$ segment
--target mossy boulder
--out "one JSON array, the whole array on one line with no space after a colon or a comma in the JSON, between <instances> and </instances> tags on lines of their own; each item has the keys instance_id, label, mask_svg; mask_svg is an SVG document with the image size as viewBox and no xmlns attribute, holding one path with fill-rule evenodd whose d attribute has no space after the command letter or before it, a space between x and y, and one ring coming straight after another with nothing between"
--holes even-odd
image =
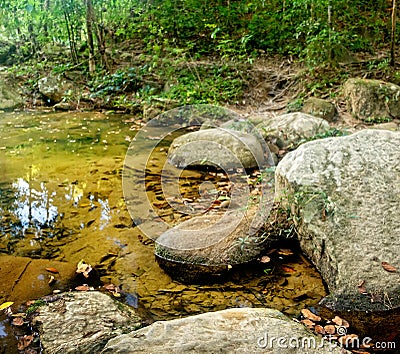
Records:
<instances>
[{"instance_id":1,"label":"mossy boulder","mask_svg":"<svg viewBox=\"0 0 400 354\"><path fill-rule=\"evenodd\" d=\"M223 169L234 168L261 168L267 164L268 154L266 145L253 135L229 129L215 128L188 133L177 138L173 141L168 154L168 162L176 167L183 168L190 165L195 166L209 166L218 167Z\"/></svg>"},{"instance_id":2,"label":"mossy boulder","mask_svg":"<svg viewBox=\"0 0 400 354\"><path fill-rule=\"evenodd\" d=\"M281 148L285 148L291 145L295 145L314 136L328 131L330 127L328 122L326 120L307 114L300 112L295 112L273 117L257 125L257 127L266 141L276 143Z\"/></svg>"},{"instance_id":3,"label":"mossy boulder","mask_svg":"<svg viewBox=\"0 0 400 354\"><path fill-rule=\"evenodd\" d=\"M316 117L322 118L330 122L333 121L336 114L336 109L333 103L324 100L319 98L311 97L305 101L302 107L302 112L312 115Z\"/></svg>"},{"instance_id":4,"label":"mossy boulder","mask_svg":"<svg viewBox=\"0 0 400 354\"><path fill-rule=\"evenodd\" d=\"M356 118L369 123L378 123L390 121L394 118L400 118L400 86L391 83L378 80L360 79L353 78L347 80L343 87L343 92L347 100L349 110Z\"/></svg>"},{"instance_id":5,"label":"mossy boulder","mask_svg":"<svg viewBox=\"0 0 400 354\"><path fill-rule=\"evenodd\" d=\"M8 79L4 73L0 73L0 110L11 110L15 108L23 106L23 99L18 91L19 91L16 85L11 83Z\"/></svg>"},{"instance_id":6,"label":"mossy boulder","mask_svg":"<svg viewBox=\"0 0 400 354\"><path fill-rule=\"evenodd\" d=\"M400 307L400 226L399 221L400 199L400 133L381 130L367 129L349 136L316 140L302 145L294 151L287 154L278 165L276 171L276 198L291 206L302 249L317 267L328 286L330 294L322 303L336 310L380 311ZM386 262L398 270L395 272L385 269Z\"/></svg>"}]
</instances>

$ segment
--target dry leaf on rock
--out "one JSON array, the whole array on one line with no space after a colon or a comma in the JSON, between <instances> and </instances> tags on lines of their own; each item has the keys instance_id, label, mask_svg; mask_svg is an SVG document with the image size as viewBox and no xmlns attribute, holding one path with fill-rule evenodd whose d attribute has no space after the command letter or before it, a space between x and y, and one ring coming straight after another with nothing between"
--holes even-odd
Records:
<instances>
[{"instance_id":1,"label":"dry leaf on rock","mask_svg":"<svg viewBox=\"0 0 400 354\"><path fill-rule=\"evenodd\" d=\"M336 329L334 325L328 325L324 326L325 333L328 334L332 335L336 333Z\"/></svg>"},{"instance_id":2,"label":"dry leaf on rock","mask_svg":"<svg viewBox=\"0 0 400 354\"><path fill-rule=\"evenodd\" d=\"M356 286L358 287L358 291L362 294L367 294L367 291L364 285L365 285L365 280L363 280Z\"/></svg>"},{"instance_id":3,"label":"dry leaf on rock","mask_svg":"<svg viewBox=\"0 0 400 354\"><path fill-rule=\"evenodd\" d=\"M343 336L338 339L339 343L345 346L352 346L352 344L357 341L358 341L358 336L354 334L351 334Z\"/></svg>"},{"instance_id":4,"label":"dry leaf on rock","mask_svg":"<svg viewBox=\"0 0 400 354\"><path fill-rule=\"evenodd\" d=\"M17 326L21 326L25 323L24 322L23 318L19 317L15 318L12 321L12 325Z\"/></svg>"},{"instance_id":5,"label":"dry leaf on rock","mask_svg":"<svg viewBox=\"0 0 400 354\"><path fill-rule=\"evenodd\" d=\"M381 264L384 270L388 271L389 272L397 272L397 269L393 266L390 264L386 262L382 262Z\"/></svg>"},{"instance_id":6,"label":"dry leaf on rock","mask_svg":"<svg viewBox=\"0 0 400 354\"><path fill-rule=\"evenodd\" d=\"M336 317L332 319L332 322L339 326L341 326L347 328L349 327L349 323L344 319L343 319L338 316L334 316Z\"/></svg>"},{"instance_id":7,"label":"dry leaf on rock","mask_svg":"<svg viewBox=\"0 0 400 354\"><path fill-rule=\"evenodd\" d=\"M312 321L308 319L304 319L306 320L299 321L305 325L310 329L312 329L315 325L316 324Z\"/></svg>"},{"instance_id":8,"label":"dry leaf on rock","mask_svg":"<svg viewBox=\"0 0 400 354\"><path fill-rule=\"evenodd\" d=\"M33 336L31 335L24 335L23 337L19 338L17 346L18 350L22 350L21 351L28 347L32 342L33 340Z\"/></svg>"},{"instance_id":9,"label":"dry leaf on rock","mask_svg":"<svg viewBox=\"0 0 400 354\"><path fill-rule=\"evenodd\" d=\"M321 321L321 317L316 315L309 310L307 309L302 309L301 312L304 317L313 321L317 322Z\"/></svg>"},{"instance_id":10,"label":"dry leaf on rock","mask_svg":"<svg viewBox=\"0 0 400 354\"><path fill-rule=\"evenodd\" d=\"M325 330L324 330L323 326L319 325L316 325L314 329L317 334L325 334Z\"/></svg>"}]
</instances>

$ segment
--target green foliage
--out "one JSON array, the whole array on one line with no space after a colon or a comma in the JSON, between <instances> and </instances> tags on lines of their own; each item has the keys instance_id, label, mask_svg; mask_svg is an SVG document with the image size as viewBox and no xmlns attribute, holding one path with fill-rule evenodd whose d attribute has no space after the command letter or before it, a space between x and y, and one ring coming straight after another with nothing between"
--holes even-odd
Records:
<instances>
[{"instance_id":1,"label":"green foliage","mask_svg":"<svg viewBox=\"0 0 400 354\"><path fill-rule=\"evenodd\" d=\"M316 65L331 59L345 48L354 51L370 49L389 40L387 5L386 1L381 0L373 2L357 1L351 3L335 0L254 1L246 0L241 1L167 0L142 1L116 0L93 0L97 21L96 25L106 36L109 41L121 41L136 38L145 43L148 51L159 56L170 48L184 48L194 56L213 53L225 58L238 58L251 60L254 54L260 51L269 53L292 54L300 56L310 65ZM0 3L0 20L3 36L17 44L16 56L23 58L40 54L44 44L55 42L70 46L73 41L79 49L85 42L85 9L83 1L71 0L56 0L52 1L34 0L5 0ZM331 15L333 20L328 21L328 6L332 8Z\"/></svg>"}]
</instances>

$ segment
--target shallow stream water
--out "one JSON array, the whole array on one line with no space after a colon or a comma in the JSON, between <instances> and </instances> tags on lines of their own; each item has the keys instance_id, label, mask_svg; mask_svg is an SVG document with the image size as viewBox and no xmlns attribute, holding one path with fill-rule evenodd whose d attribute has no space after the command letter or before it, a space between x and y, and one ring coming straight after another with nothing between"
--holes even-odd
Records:
<instances>
[{"instance_id":1,"label":"shallow stream water","mask_svg":"<svg viewBox=\"0 0 400 354\"><path fill-rule=\"evenodd\" d=\"M92 265L103 283L112 283L121 287L125 302L142 310L150 321L174 318L232 307L273 307L289 315L297 315L303 308L316 305L326 293L321 278L310 263L298 251L289 256L276 252L271 255L272 261L266 264L259 262L232 272L223 282L208 284L183 284L174 280L159 267L153 253L154 241L146 237L135 225L126 208L122 188L122 168L128 146L140 126L134 116L96 113L60 113L0 113L0 254L57 260L77 264L81 259ZM167 148L161 146L156 148L149 163L149 172L146 184L149 197L160 211L174 225L189 217L176 211L160 196L159 172L165 160ZM211 171L185 171L181 175L180 185L182 195L189 200L198 194L198 187L205 181L222 184L226 182L223 176ZM10 343L10 333L4 329L6 319L0 325L0 338L3 350ZM146 207L137 202L136 208ZM288 249L291 244L279 246Z\"/></svg>"}]
</instances>

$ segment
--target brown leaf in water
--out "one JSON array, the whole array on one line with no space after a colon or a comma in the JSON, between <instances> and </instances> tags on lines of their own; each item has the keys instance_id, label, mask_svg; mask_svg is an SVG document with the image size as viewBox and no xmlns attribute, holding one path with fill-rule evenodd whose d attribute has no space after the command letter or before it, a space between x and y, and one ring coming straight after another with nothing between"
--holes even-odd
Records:
<instances>
[{"instance_id":1,"label":"brown leaf in water","mask_svg":"<svg viewBox=\"0 0 400 354\"><path fill-rule=\"evenodd\" d=\"M12 325L17 326L21 326L25 323L24 322L23 318L19 317L15 318L12 321Z\"/></svg>"},{"instance_id":2,"label":"brown leaf in water","mask_svg":"<svg viewBox=\"0 0 400 354\"><path fill-rule=\"evenodd\" d=\"M45 267L45 270L51 273L52 273L56 274L60 272L55 268L51 267L47 267L46 269Z\"/></svg>"},{"instance_id":3,"label":"brown leaf in water","mask_svg":"<svg viewBox=\"0 0 400 354\"><path fill-rule=\"evenodd\" d=\"M87 278L89 277L89 274L92 269L91 265L89 264L84 263L84 261L82 260L78 263L76 273L82 273L86 279Z\"/></svg>"},{"instance_id":4,"label":"brown leaf in water","mask_svg":"<svg viewBox=\"0 0 400 354\"><path fill-rule=\"evenodd\" d=\"M321 321L321 317L316 315L309 310L307 309L302 309L301 312L304 317L313 321L317 322Z\"/></svg>"},{"instance_id":5,"label":"brown leaf in water","mask_svg":"<svg viewBox=\"0 0 400 354\"><path fill-rule=\"evenodd\" d=\"M328 334L332 335L336 333L336 329L334 325L328 325L324 326L325 333Z\"/></svg>"},{"instance_id":6,"label":"brown leaf in water","mask_svg":"<svg viewBox=\"0 0 400 354\"><path fill-rule=\"evenodd\" d=\"M29 346L32 342L33 340L33 336L31 335L24 335L24 336L19 338L17 346L18 350L22 351L23 350Z\"/></svg>"},{"instance_id":7,"label":"brown leaf in water","mask_svg":"<svg viewBox=\"0 0 400 354\"><path fill-rule=\"evenodd\" d=\"M271 261L270 257L266 256L263 256L260 261L262 263L269 263Z\"/></svg>"},{"instance_id":8,"label":"brown leaf in water","mask_svg":"<svg viewBox=\"0 0 400 354\"><path fill-rule=\"evenodd\" d=\"M284 272L291 273L295 272L295 269L292 267L286 265L282 265L281 268Z\"/></svg>"},{"instance_id":9,"label":"brown leaf in water","mask_svg":"<svg viewBox=\"0 0 400 354\"><path fill-rule=\"evenodd\" d=\"M75 290L80 291L89 291L90 289L91 288L87 285L83 285L75 287Z\"/></svg>"},{"instance_id":10,"label":"brown leaf in water","mask_svg":"<svg viewBox=\"0 0 400 354\"><path fill-rule=\"evenodd\" d=\"M279 249L278 252L279 255L289 256L294 254L292 250L288 249Z\"/></svg>"},{"instance_id":11,"label":"brown leaf in water","mask_svg":"<svg viewBox=\"0 0 400 354\"><path fill-rule=\"evenodd\" d=\"M397 269L393 266L390 264L386 262L382 262L381 264L384 270L386 270L388 272L397 272Z\"/></svg>"}]
</instances>

